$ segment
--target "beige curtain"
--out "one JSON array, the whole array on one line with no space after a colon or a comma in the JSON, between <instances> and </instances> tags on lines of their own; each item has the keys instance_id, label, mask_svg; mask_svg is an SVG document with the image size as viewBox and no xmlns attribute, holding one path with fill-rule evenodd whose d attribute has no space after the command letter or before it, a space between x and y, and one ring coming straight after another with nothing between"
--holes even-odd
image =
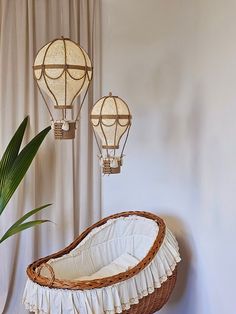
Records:
<instances>
[{"instance_id":1,"label":"beige curtain","mask_svg":"<svg viewBox=\"0 0 236 314\"><path fill-rule=\"evenodd\" d=\"M53 252L68 244L86 227L100 218L100 173L94 141L88 121L89 108L100 95L99 81L100 39L100 0L0 0L0 7L0 153L2 153L14 131L26 115L30 115L30 124L27 131L27 140L49 124L49 117L42 100L36 88L32 73L32 66L37 50L48 41L61 36L68 37L80 43L93 59L94 69L94 79L87 102L83 107L79 127L74 141L54 141L52 131L41 148L38 155L26 177L0 220L0 234L27 211L39 205L47 203L53 203L50 209L47 209L38 216L52 220L54 224L49 223L30 230L24 231L21 235L13 237L0 246L0 313L15 314L27 313L21 304L21 299L26 278L25 271L27 265L35 259Z\"/></svg>"}]
</instances>

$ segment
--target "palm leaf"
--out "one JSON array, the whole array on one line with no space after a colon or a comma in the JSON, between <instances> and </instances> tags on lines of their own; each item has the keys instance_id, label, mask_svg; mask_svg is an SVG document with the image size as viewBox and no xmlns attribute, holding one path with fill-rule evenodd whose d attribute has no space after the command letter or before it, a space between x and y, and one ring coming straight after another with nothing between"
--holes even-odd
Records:
<instances>
[{"instance_id":1,"label":"palm leaf","mask_svg":"<svg viewBox=\"0 0 236 314\"><path fill-rule=\"evenodd\" d=\"M4 181L4 185L3 185L0 197L0 216L13 194L22 180L24 176L32 162L42 142L47 134L51 128L47 127L32 139L22 150L16 158Z\"/></svg>"},{"instance_id":2,"label":"palm leaf","mask_svg":"<svg viewBox=\"0 0 236 314\"><path fill-rule=\"evenodd\" d=\"M45 208L52 205L53 204L47 204L42 206L41 206L30 211L24 215L18 220L9 228L7 232L11 229L17 227L19 225L31 216L35 214Z\"/></svg>"},{"instance_id":3,"label":"palm leaf","mask_svg":"<svg viewBox=\"0 0 236 314\"><path fill-rule=\"evenodd\" d=\"M40 207L34 209L27 213L14 223L7 231L0 240L0 244L2 242L12 235L21 231L27 228L33 227L35 225L26 224L22 224L26 219L40 211L45 208L51 205L52 204L47 204ZM41 223L47 222L50 220L37 220L37 221L36 225L40 223L37 222L41 221ZM21 229L23 225L24 226L27 227L22 229ZM34 222L33 220L31 223Z\"/></svg>"},{"instance_id":4,"label":"palm leaf","mask_svg":"<svg viewBox=\"0 0 236 314\"><path fill-rule=\"evenodd\" d=\"M4 153L0 162L0 194L1 196L1 191L8 173L18 155L23 138L27 124L28 120L27 116L20 125L17 130L13 136Z\"/></svg>"},{"instance_id":5,"label":"palm leaf","mask_svg":"<svg viewBox=\"0 0 236 314\"><path fill-rule=\"evenodd\" d=\"M24 230L35 226L46 222L49 222L49 220L33 220L35 221L30 221L19 225L14 227L15 228L10 227L10 228L3 236L0 240L0 244L2 242L11 236Z\"/></svg>"}]
</instances>

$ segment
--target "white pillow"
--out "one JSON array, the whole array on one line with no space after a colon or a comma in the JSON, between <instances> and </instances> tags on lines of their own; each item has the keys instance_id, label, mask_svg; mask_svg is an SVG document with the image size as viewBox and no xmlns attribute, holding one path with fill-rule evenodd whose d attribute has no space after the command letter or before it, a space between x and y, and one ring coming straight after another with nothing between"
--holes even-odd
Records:
<instances>
[{"instance_id":1,"label":"white pillow","mask_svg":"<svg viewBox=\"0 0 236 314\"><path fill-rule=\"evenodd\" d=\"M91 275L87 276L82 276L75 279L76 280L80 281L97 279L112 276L122 272L124 272L132 268L136 265L138 264L139 260L130 254L128 253L124 253L113 261L110 264L103 267L99 270Z\"/></svg>"}]
</instances>

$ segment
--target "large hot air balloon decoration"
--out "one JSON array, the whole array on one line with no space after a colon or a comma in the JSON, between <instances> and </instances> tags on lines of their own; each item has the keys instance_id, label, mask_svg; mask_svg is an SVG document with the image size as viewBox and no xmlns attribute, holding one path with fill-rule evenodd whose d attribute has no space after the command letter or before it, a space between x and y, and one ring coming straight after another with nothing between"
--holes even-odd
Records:
<instances>
[{"instance_id":1,"label":"large hot air balloon decoration","mask_svg":"<svg viewBox=\"0 0 236 314\"><path fill-rule=\"evenodd\" d=\"M61 37L48 43L40 49L36 56L33 67L35 80L42 96L48 109L51 119L55 137L57 139L71 139L75 137L76 122L79 118L81 108L85 99L92 77L93 71L90 59L85 50L78 45L78 44L67 38ZM84 92L83 99L77 107L76 109L72 110L76 97L80 96L83 90ZM47 101L49 97L51 101Z\"/></svg>"},{"instance_id":2,"label":"large hot air balloon decoration","mask_svg":"<svg viewBox=\"0 0 236 314\"><path fill-rule=\"evenodd\" d=\"M98 146L100 150L100 156L102 168L104 174L111 174L120 173L124 155L124 151L128 136L131 124L131 116L129 108L127 104L118 96L113 96L110 92L109 96L103 97L96 102L92 108L90 118L94 133ZM121 146L121 139L126 134L123 144ZM102 142L100 147L99 140Z\"/></svg>"}]
</instances>

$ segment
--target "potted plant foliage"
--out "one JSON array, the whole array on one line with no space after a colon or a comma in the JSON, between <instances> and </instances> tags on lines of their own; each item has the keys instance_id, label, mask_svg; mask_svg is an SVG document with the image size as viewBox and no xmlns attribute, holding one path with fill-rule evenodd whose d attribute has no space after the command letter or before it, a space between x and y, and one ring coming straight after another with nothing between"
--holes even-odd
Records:
<instances>
[{"instance_id":1,"label":"potted plant foliage","mask_svg":"<svg viewBox=\"0 0 236 314\"><path fill-rule=\"evenodd\" d=\"M0 218L7 205L20 183L24 177L32 162L40 146L51 127L47 127L38 134L20 151L20 149L27 125L28 117L26 117L21 124L13 136L6 149L4 153L0 162ZM47 204L40 207L34 209L27 213L13 224L3 235L0 239L0 243L1 243L11 236L17 233L29 228L43 223L49 220L37 220L25 221L30 217L43 209L47 207L52 204Z\"/></svg>"}]
</instances>

